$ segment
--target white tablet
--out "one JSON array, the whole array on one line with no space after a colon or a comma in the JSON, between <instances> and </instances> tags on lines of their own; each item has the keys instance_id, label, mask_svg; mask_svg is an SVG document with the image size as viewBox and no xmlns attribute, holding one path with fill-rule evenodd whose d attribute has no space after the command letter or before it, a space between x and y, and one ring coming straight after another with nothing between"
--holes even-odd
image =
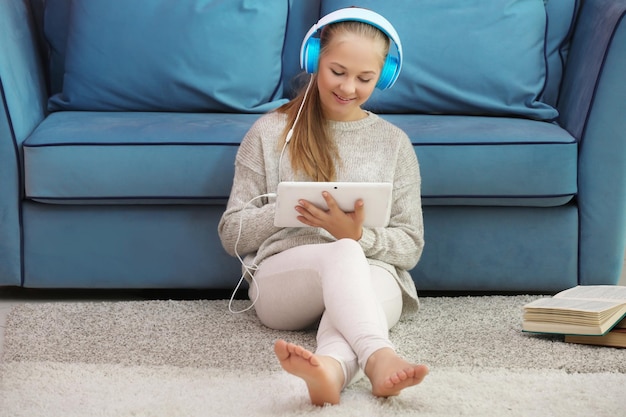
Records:
<instances>
[{"instance_id":1,"label":"white tablet","mask_svg":"<svg viewBox=\"0 0 626 417\"><path fill-rule=\"evenodd\" d=\"M304 199L323 209L328 208L322 195L322 191L328 191L337 202L340 208L346 212L354 211L354 204L358 199L362 199L364 203L365 216L364 227L382 227L387 226L390 216L392 197L392 183L344 182L280 182L277 188L276 209L274 223L276 227L308 227L297 219L299 215L295 209L299 200Z\"/></svg>"}]
</instances>

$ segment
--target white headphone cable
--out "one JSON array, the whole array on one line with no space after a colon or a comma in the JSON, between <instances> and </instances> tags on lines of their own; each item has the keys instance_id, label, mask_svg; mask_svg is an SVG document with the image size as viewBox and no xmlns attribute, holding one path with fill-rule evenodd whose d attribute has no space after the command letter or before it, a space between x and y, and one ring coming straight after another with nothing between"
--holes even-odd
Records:
<instances>
[{"instance_id":1,"label":"white headphone cable","mask_svg":"<svg viewBox=\"0 0 626 417\"><path fill-rule=\"evenodd\" d=\"M244 270L237 285L234 290L229 301L228 307L230 312L234 314L239 314L250 310L256 303L260 295L260 289L254 277L254 274L258 268L257 264L246 265L238 252L237 247L241 237L243 221L243 212L247 207L249 205L256 200L264 197L273 198L277 197L275 193L269 193L255 197L246 203L240 212L239 221L239 226L238 235L235 243L234 250L236 256L239 260ZM255 285L257 292L255 298L250 306L242 310L238 311L233 310L232 305L236 294L245 279L246 274L250 275L251 284Z\"/></svg>"},{"instance_id":2,"label":"white headphone cable","mask_svg":"<svg viewBox=\"0 0 626 417\"><path fill-rule=\"evenodd\" d=\"M230 313L237 314L245 312L249 310L254 306L258 299L260 294L260 289L254 277L254 274L259 267L255 264L247 266L237 251L237 247L241 237L243 217L243 212L247 206L256 200L256 199L265 197L272 198L276 197L276 193L269 193L255 197L245 204L243 208L240 212L239 229L234 249L235 253L241 264L244 270L241 277L230 298L228 306ZM242 284L247 273L250 277L251 283L256 286L257 293L251 305L244 309L239 311L234 311L232 305L235 296ZM293 135L294 128L299 119L313 81L313 75L311 75L301 103L291 128L287 133L284 144L280 153L278 171L278 182L281 183L280 175L282 159L286 148Z\"/></svg>"}]
</instances>

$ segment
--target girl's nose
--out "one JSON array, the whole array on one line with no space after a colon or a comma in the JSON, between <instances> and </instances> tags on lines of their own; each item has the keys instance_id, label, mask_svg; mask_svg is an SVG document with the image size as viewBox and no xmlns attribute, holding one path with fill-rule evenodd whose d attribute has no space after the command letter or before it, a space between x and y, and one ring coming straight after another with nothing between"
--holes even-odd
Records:
<instances>
[{"instance_id":1,"label":"girl's nose","mask_svg":"<svg viewBox=\"0 0 626 417\"><path fill-rule=\"evenodd\" d=\"M355 89L355 82L354 80L350 78L346 78L341 84L340 86L340 90L347 95L350 94L354 93Z\"/></svg>"}]
</instances>

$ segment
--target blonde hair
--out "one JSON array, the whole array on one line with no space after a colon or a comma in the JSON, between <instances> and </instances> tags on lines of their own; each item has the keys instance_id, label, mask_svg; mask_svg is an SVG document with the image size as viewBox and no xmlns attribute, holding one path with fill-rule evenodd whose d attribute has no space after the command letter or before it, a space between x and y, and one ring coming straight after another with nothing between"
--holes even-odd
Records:
<instances>
[{"instance_id":1,"label":"blonde hair","mask_svg":"<svg viewBox=\"0 0 626 417\"><path fill-rule=\"evenodd\" d=\"M317 74L312 74L312 82L299 118L294 127L294 122L299 109L305 97L305 88L293 99L276 110L287 115L287 121L279 147L283 148L288 131L293 128L293 134L289 144L292 170L297 174L302 173L309 179L313 181L334 181L336 177L336 164L341 164L336 144L328 131L327 122L323 115L321 102L317 85ZM323 28L320 38L321 46L320 56L324 55L328 46L333 38L344 34L355 34L364 38L379 41L385 47L381 51L381 69L389 49L390 40L384 33L370 24L354 21L345 21L328 25Z\"/></svg>"}]
</instances>

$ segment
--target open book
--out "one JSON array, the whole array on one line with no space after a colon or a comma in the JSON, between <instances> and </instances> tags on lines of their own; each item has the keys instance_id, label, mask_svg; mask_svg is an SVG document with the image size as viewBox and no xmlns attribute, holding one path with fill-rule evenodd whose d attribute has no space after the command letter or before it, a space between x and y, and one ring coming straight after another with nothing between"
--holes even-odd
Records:
<instances>
[{"instance_id":1,"label":"open book","mask_svg":"<svg viewBox=\"0 0 626 417\"><path fill-rule=\"evenodd\" d=\"M574 335L604 335L621 321L626 315L626 286L596 285L594 286L578 286L561 292L550 298L539 299L525 305L524 309L522 327L523 331L545 333L554 333Z\"/></svg>"}]
</instances>

